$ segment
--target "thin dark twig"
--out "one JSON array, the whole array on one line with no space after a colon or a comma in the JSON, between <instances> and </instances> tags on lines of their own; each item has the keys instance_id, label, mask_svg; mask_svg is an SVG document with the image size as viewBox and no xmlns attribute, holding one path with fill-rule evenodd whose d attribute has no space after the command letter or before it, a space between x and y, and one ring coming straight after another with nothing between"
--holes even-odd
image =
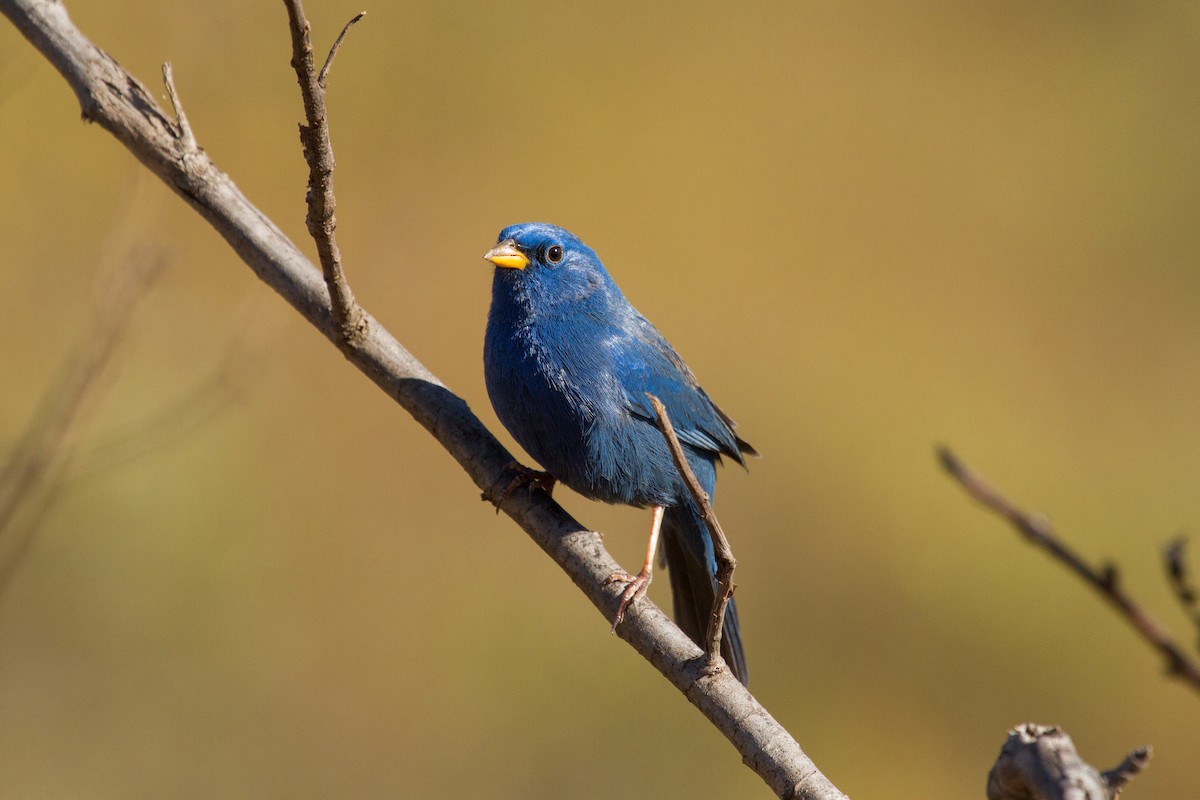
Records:
<instances>
[{"instance_id":1,"label":"thin dark twig","mask_svg":"<svg viewBox=\"0 0 1200 800\"><path fill-rule=\"evenodd\" d=\"M1145 641L1160 652L1167 662L1168 673L1181 679L1196 691L1200 692L1200 667L1172 638L1165 629L1134 601L1120 585L1116 565L1106 564L1097 569L1092 567L1060 541L1045 518L1033 515L1018 508L946 448L939 448L938 457L944 469L978 502L1004 518L1028 540L1044 549L1069 568L1095 590L1124 618Z\"/></svg>"},{"instance_id":2,"label":"thin dark twig","mask_svg":"<svg viewBox=\"0 0 1200 800\"><path fill-rule=\"evenodd\" d=\"M711 611L706 633L705 646L707 660L711 665L720 654L724 618L728 604L734 593L733 575L737 563L713 508L711 500L703 489L687 461L666 409L662 402L654 394L646 393L655 411L657 425L665 438L677 469L683 478L707 525L713 538L717 564L717 576L718 588Z\"/></svg>"},{"instance_id":3,"label":"thin dark twig","mask_svg":"<svg viewBox=\"0 0 1200 800\"><path fill-rule=\"evenodd\" d=\"M334 42L319 73L317 83L323 91L326 87L328 74L331 68L334 59L342 43L349 31L351 27L361 20L365 15L367 11L363 10L357 14L347 22Z\"/></svg>"},{"instance_id":4,"label":"thin dark twig","mask_svg":"<svg viewBox=\"0 0 1200 800\"><path fill-rule=\"evenodd\" d=\"M179 138L187 150L192 150L197 147L197 143L175 86L174 81L172 63L164 62L161 69L164 83L170 101L176 117Z\"/></svg>"},{"instance_id":5,"label":"thin dark twig","mask_svg":"<svg viewBox=\"0 0 1200 800\"><path fill-rule=\"evenodd\" d=\"M344 343L359 342L365 335L366 316L356 302L343 272L340 251L336 241L336 198L333 187L333 172L335 165L328 125L324 89L317 76L310 36L310 28L300 0L284 0L288 12L293 48L291 64L296 73L302 95L307 123L299 126L300 137L306 161L309 167L307 227L316 244L324 278L331 300L331 311L338 326Z\"/></svg>"},{"instance_id":6,"label":"thin dark twig","mask_svg":"<svg viewBox=\"0 0 1200 800\"><path fill-rule=\"evenodd\" d=\"M1169 584L1184 612L1197 628L1200 635L1200 593L1193 584L1186 556L1187 537L1181 536L1168 544L1164 551L1164 563L1167 572ZM1200 648L1200 638L1196 645Z\"/></svg>"}]
</instances>

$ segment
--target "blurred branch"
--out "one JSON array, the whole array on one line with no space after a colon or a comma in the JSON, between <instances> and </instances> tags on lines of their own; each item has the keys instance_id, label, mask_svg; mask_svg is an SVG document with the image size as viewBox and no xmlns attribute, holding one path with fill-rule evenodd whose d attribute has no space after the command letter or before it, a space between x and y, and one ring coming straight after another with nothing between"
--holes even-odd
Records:
<instances>
[{"instance_id":1,"label":"blurred branch","mask_svg":"<svg viewBox=\"0 0 1200 800\"><path fill-rule=\"evenodd\" d=\"M683 450L665 407L658 397L646 393L656 414L656 423L663 435L670 450L674 464L685 482L691 495L702 515L713 539L716 559L718 588L711 611L705 639L706 660L712 666L720 655L724 619L729 601L734 592L733 575L737 564L727 539L717 518L711 500L703 489L687 461Z\"/></svg>"},{"instance_id":2,"label":"blurred branch","mask_svg":"<svg viewBox=\"0 0 1200 800\"><path fill-rule=\"evenodd\" d=\"M1005 519L1030 542L1040 547L1066 566L1100 594L1134 629L1146 642L1159 651L1166 660L1168 673L1181 679L1193 689L1200 692L1200 667L1172 638L1165 629L1133 600L1120 585L1117 567L1110 563L1094 569L1059 539L1045 518L1025 512L1013 504L983 478L964 464L948 449L940 448L937 455L943 467L975 500Z\"/></svg>"},{"instance_id":3,"label":"blurred branch","mask_svg":"<svg viewBox=\"0 0 1200 800\"><path fill-rule=\"evenodd\" d=\"M1128 755L1116 768L1102 773L1082 760L1069 736L1057 727L1026 723L1012 730L988 776L987 796L989 800L1115 800L1123 788L1147 766L1151 755L1150 747L1139 748Z\"/></svg>"},{"instance_id":4,"label":"blurred branch","mask_svg":"<svg viewBox=\"0 0 1200 800\"><path fill-rule=\"evenodd\" d=\"M230 342L221 358L209 372L166 404L113 430L98 434L78 456L67 479L72 481L109 470L142 457L187 436L211 421L233 400L244 394L252 379L262 375L263 357L249 325L258 318L250 311L251 304L246 304L238 315L239 321L229 326Z\"/></svg>"},{"instance_id":5,"label":"blurred branch","mask_svg":"<svg viewBox=\"0 0 1200 800\"><path fill-rule=\"evenodd\" d=\"M1193 584L1185 552L1187 543L1187 538L1180 536L1169 544L1164 550L1164 562L1168 577L1168 582L1183 610L1200 632L1200 595ZM1200 648L1200 638L1196 646Z\"/></svg>"},{"instance_id":6,"label":"blurred branch","mask_svg":"<svg viewBox=\"0 0 1200 800\"><path fill-rule=\"evenodd\" d=\"M162 253L141 247L120 257L101 271L93 319L83 335L79 346L60 378L48 391L35 418L0 473L0 588L5 587L28 550L43 514L49 506L62 475L78 444L78 430L101 391L101 378L127 328L132 309L143 296L165 263Z\"/></svg>"},{"instance_id":7,"label":"blurred branch","mask_svg":"<svg viewBox=\"0 0 1200 800\"><path fill-rule=\"evenodd\" d=\"M218 169L205 152L182 135L142 84L83 36L71 23L62 4L53 0L0 0L0 9L61 74L78 96L83 117L108 131L217 230L248 266L343 352L346 358L413 416L453 456L481 491L495 486L512 457L466 406L364 310L355 336L348 339L322 276L279 229L244 197L236 185ZM621 627L619 635L649 661L733 743L746 763L781 797L827 800L844 796L823 776L790 735L727 670L715 674L706 669L697 647L653 603L643 602L640 613ZM548 496L523 486L512 493L501 506L567 574L601 612L611 621L620 591L604 583L620 567L603 548L600 535L582 527Z\"/></svg>"}]
</instances>

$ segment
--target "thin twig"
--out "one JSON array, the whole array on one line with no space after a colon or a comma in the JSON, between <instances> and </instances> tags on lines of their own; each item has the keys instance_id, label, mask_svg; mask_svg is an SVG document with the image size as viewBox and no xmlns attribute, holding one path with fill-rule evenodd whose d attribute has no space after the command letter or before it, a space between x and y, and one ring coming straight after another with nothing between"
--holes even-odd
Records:
<instances>
[{"instance_id":1,"label":"thin twig","mask_svg":"<svg viewBox=\"0 0 1200 800\"><path fill-rule=\"evenodd\" d=\"M711 533L717 562L717 579L718 585L706 632L706 654L709 665L713 664L720 654L724 618L728 604L734 593L733 575L736 565L729 543L717 518L710 499L699 483L685 456L664 404L654 394L646 393L655 412L657 424L667 443L677 470L683 478Z\"/></svg>"},{"instance_id":2,"label":"thin twig","mask_svg":"<svg viewBox=\"0 0 1200 800\"><path fill-rule=\"evenodd\" d=\"M1180 679L1200 693L1200 667L1172 638L1165 629L1134 601L1119 584L1117 566L1108 563L1097 569L1092 567L1070 549L1058 538L1045 518L1027 513L1013 504L979 475L964 464L947 448L939 448L938 457L944 469L976 500L1005 519L1029 541L1045 550L1066 566L1100 594L1134 629L1139 635L1165 658L1169 674Z\"/></svg>"},{"instance_id":3,"label":"thin twig","mask_svg":"<svg viewBox=\"0 0 1200 800\"><path fill-rule=\"evenodd\" d=\"M300 0L284 0L288 12L293 48L292 65L301 89L307 122L299 126L300 137L306 161L309 167L307 227L316 244L323 273L331 301L331 310L345 344L361 341L365 333L366 316L356 302L343 272L340 251L336 241L336 198L333 187L333 172L335 165L328 124L324 89L316 74L309 26ZM332 58L332 49L326 67Z\"/></svg>"},{"instance_id":4,"label":"thin twig","mask_svg":"<svg viewBox=\"0 0 1200 800\"><path fill-rule=\"evenodd\" d=\"M342 43L352 26L361 20L366 15L365 9L357 14L347 22L334 42L319 73L317 81L319 86L323 91L326 87L328 74L331 68L334 59Z\"/></svg>"},{"instance_id":5,"label":"thin twig","mask_svg":"<svg viewBox=\"0 0 1200 800\"><path fill-rule=\"evenodd\" d=\"M172 63L164 62L162 66L162 76L167 93L176 117L178 137L186 150L196 150L197 143L182 104L179 98L174 82Z\"/></svg>"}]
</instances>

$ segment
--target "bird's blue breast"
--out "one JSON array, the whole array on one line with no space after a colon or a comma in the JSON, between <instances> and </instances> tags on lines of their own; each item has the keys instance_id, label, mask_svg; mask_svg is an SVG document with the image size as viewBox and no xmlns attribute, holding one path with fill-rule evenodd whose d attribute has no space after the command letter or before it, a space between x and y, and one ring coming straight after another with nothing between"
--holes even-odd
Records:
<instances>
[{"instance_id":1,"label":"bird's blue breast","mask_svg":"<svg viewBox=\"0 0 1200 800\"><path fill-rule=\"evenodd\" d=\"M586 496L609 502L637 505L677 505L686 493L660 433L648 420L633 413L624 379L630 336L621 308L613 309L605 296L545 313L518 276L497 269L485 341L485 376L489 394L499 419L527 452L562 482ZM709 492L716 480L711 458L697 457L693 465Z\"/></svg>"}]
</instances>

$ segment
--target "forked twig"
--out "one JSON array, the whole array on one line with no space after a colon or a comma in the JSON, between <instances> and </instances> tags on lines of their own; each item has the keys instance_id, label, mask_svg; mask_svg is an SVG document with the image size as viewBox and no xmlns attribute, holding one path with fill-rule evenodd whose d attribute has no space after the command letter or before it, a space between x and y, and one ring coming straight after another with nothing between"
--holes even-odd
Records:
<instances>
[{"instance_id":1,"label":"forked twig","mask_svg":"<svg viewBox=\"0 0 1200 800\"><path fill-rule=\"evenodd\" d=\"M296 73L301 90L307 123L298 126L306 162L309 166L307 227L316 244L324 278L331 300L331 310L345 343L361 341L365 335L366 316L354 297L343 272L340 250L336 241L336 198L333 187L334 160L327 118L323 78L327 73L337 50L351 24L361 18L361 13L346 26L329 53L319 79L315 66L309 26L300 0L285 0L293 46L292 66Z\"/></svg>"},{"instance_id":2,"label":"forked twig","mask_svg":"<svg viewBox=\"0 0 1200 800\"><path fill-rule=\"evenodd\" d=\"M1004 518L1029 541L1045 550L1066 566L1100 594L1134 629L1148 643L1162 654L1166 661L1168 673L1180 679L1200 693L1200 666L1173 639L1166 630L1132 599L1119 584L1117 567L1110 563L1094 569L1058 538L1045 518L1025 512L1013 504L978 474L969 468L945 447L936 451L943 468L978 502Z\"/></svg>"},{"instance_id":3,"label":"forked twig","mask_svg":"<svg viewBox=\"0 0 1200 800\"><path fill-rule=\"evenodd\" d=\"M102 268L97 285L99 291L92 320L60 379L46 393L36 418L7 462L0 466L0 590L9 582L34 539L40 519L49 506L78 444L78 432L89 412L94 408L104 388L102 378L127 329L132 309L147 292L167 260L161 252L142 246Z\"/></svg>"},{"instance_id":4,"label":"forked twig","mask_svg":"<svg viewBox=\"0 0 1200 800\"><path fill-rule=\"evenodd\" d=\"M713 508L711 500L703 489L687 461L666 409L662 402L652 394L646 394L655 411L657 426L664 436L672 455L675 466L683 478L709 529L713 540L717 564L717 576L718 588L711 611L705 637L705 648L707 660L711 665L720 654L724 618L729 601L734 593L733 575L737 563Z\"/></svg>"}]
</instances>

